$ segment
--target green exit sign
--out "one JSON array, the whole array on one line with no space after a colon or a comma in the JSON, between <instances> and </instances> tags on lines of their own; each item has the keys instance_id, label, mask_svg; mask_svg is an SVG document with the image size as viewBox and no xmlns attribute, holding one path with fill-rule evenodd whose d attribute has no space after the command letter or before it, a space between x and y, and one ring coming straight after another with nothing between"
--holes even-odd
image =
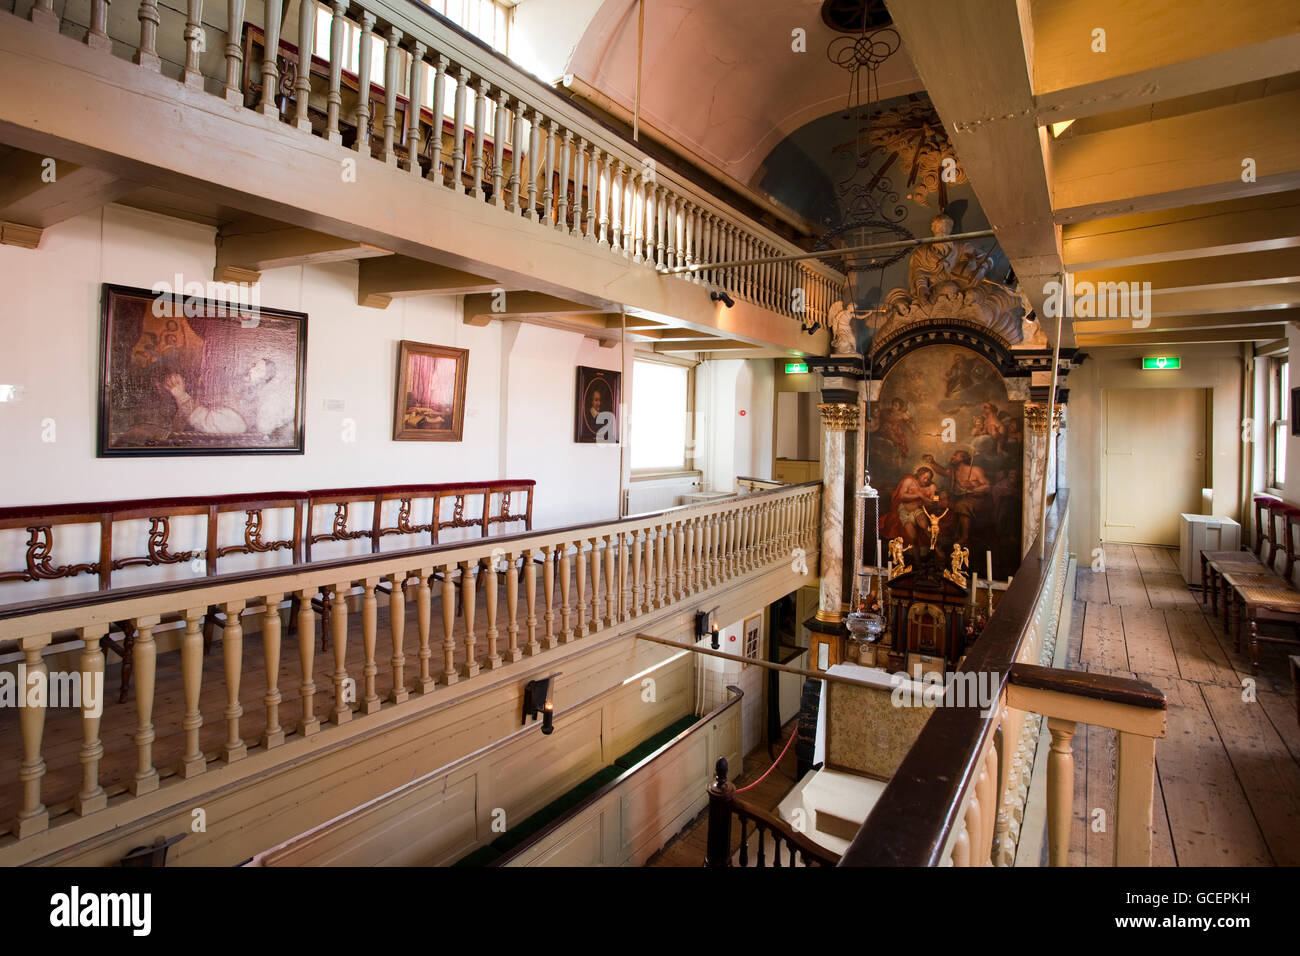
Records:
<instances>
[{"instance_id":1,"label":"green exit sign","mask_svg":"<svg viewBox=\"0 0 1300 956\"><path fill-rule=\"evenodd\" d=\"M785 363L785 374L799 374L808 372L808 366L806 363L798 362Z\"/></svg>"},{"instance_id":2,"label":"green exit sign","mask_svg":"<svg viewBox=\"0 0 1300 956\"><path fill-rule=\"evenodd\" d=\"M1177 370L1181 368L1180 357L1176 356L1148 356L1143 358L1141 367L1145 370Z\"/></svg>"}]
</instances>

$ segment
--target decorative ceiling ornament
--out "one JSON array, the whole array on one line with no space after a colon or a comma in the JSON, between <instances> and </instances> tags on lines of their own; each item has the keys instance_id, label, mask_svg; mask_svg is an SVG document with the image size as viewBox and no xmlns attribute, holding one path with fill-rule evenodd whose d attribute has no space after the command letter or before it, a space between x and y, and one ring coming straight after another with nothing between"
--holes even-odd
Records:
<instances>
[{"instance_id":1,"label":"decorative ceiling ornament","mask_svg":"<svg viewBox=\"0 0 1300 956\"><path fill-rule=\"evenodd\" d=\"M931 103L914 95L907 102L872 117L870 127L864 131L868 147L858 161L870 163L877 155L885 157L879 169L882 174L896 166L907 172L906 188L910 190L907 197L921 205L929 205L930 194L938 193L938 207L941 211L947 204L947 186L967 183L968 179L950 144L947 133ZM857 141L836 145L834 152L856 149Z\"/></svg>"},{"instance_id":2,"label":"decorative ceiling ornament","mask_svg":"<svg viewBox=\"0 0 1300 956\"><path fill-rule=\"evenodd\" d=\"M941 241L919 246L911 251L907 288L896 288L889 292L882 305L880 327L873 344L884 344L897 332L915 323L965 319L983 326L1008 345L1017 345L1023 340L1025 307L1019 294L984 276L992 263L992 252L981 253L972 243L961 241ZM953 220L942 213L931 221L931 234L938 239L952 234Z\"/></svg>"}]
</instances>

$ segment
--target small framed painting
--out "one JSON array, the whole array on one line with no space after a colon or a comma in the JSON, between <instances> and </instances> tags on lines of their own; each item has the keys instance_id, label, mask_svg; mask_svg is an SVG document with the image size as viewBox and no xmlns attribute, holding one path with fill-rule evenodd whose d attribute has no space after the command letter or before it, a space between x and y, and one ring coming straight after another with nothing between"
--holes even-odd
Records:
<instances>
[{"instance_id":1,"label":"small framed painting","mask_svg":"<svg viewBox=\"0 0 1300 956\"><path fill-rule=\"evenodd\" d=\"M103 284L97 452L99 457L304 453L306 314L260 307L252 294L245 303L203 298L204 289L195 283L196 293Z\"/></svg>"},{"instance_id":2,"label":"small framed painting","mask_svg":"<svg viewBox=\"0 0 1300 956\"><path fill-rule=\"evenodd\" d=\"M1300 436L1300 387L1290 389L1290 423L1291 435L1296 436Z\"/></svg>"},{"instance_id":3,"label":"small framed painting","mask_svg":"<svg viewBox=\"0 0 1300 956\"><path fill-rule=\"evenodd\" d=\"M743 656L748 659L757 661L761 639L762 615L757 614L745 619L743 627L744 640L743 647ZM742 669L747 668L749 664L743 664Z\"/></svg>"},{"instance_id":4,"label":"small framed painting","mask_svg":"<svg viewBox=\"0 0 1300 956\"><path fill-rule=\"evenodd\" d=\"M621 373L616 371L578 366L576 373L575 443L589 443L618 444L620 439L619 407L620 397Z\"/></svg>"},{"instance_id":5,"label":"small framed painting","mask_svg":"<svg viewBox=\"0 0 1300 956\"><path fill-rule=\"evenodd\" d=\"M399 441L462 441L467 373L468 350L403 340L399 344L399 352L393 438Z\"/></svg>"}]
</instances>

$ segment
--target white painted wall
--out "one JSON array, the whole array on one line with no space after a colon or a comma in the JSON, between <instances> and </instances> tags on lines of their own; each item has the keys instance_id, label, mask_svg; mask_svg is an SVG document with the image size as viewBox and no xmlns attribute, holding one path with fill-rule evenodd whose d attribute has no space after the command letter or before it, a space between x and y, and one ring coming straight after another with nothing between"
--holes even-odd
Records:
<instances>
[{"instance_id":1,"label":"white painted wall","mask_svg":"<svg viewBox=\"0 0 1300 956\"><path fill-rule=\"evenodd\" d=\"M570 59L585 31L604 0L522 0L514 9L509 51L512 59L542 80L553 82L567 71Z\"/></svg>"}]
</instances>

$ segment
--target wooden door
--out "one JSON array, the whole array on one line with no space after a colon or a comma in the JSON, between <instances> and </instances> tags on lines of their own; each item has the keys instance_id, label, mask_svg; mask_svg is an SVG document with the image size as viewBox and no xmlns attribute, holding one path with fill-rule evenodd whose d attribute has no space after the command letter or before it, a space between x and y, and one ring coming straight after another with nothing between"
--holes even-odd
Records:
<instances>
[{"instance_id":1,"label":"wooden door","mask_svg":"<svg viewBox=\"0 0 1300 956\"><path fill-rule=\"evenodd\" d=\"M1179 513L1201 513L1203 488L1209 487L1208 462L1208 390L1193 388L1162 388L1154 389L1103 389L1102 536L1105 541L1172 546L1179 544Z\"/></svg>"}]
</instances>

